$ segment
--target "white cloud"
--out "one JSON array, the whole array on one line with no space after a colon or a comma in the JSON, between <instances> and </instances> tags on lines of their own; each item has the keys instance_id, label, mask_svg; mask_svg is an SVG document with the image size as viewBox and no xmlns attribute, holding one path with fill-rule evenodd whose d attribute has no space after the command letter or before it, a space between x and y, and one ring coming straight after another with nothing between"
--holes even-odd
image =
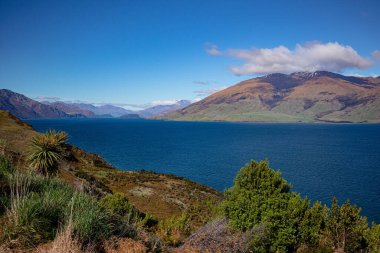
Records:
<instances>
[{"instance_id":1,"label":"white cloud","mask_svg":"<svg viewBox=\"0 0 380 253\"><path fill-rule=\"evenodd\" d=\"M197 102L203 99L199 97L198 97L194 99L190 102L193 103Z\"/></svg>"},{"instance_id":2,"label":"white cloud","mask_svg":"<svg viewBox=\"0 0 380 253\"><path fill-rule=\"evenodd\" d=\"M180 100L155 100L150 103L152 106L159 105L171 105L176 103Z\"/></svg>"},{"instance_id":3,"label":"white cloud","mask_svg":"<svg viewBox=\"0 0 380 253\"><path fill-rule=\"evenodd\" d=\"M376 50L372 52L372 56L376 59L380 61L380 50Z\"/></svg>"},{"instance_id":4,"label":"white cloud","mask_svg":"<svg viewBox=\"0 0 380 253\"><path fill-rule=\"evenodd\" d=\"M195 93L199 96L208 96L224 89L226 89L226 87L219 87L221 88L217 88L202 90L198 90L192 91Z\"/></svg>"},{"instance_id":5,"label":"white cloud","mask_svg":"<svg viewBox=\"0 0 380 253\"><path fill-rule=\"evenodd\" d=\"M215 49L221 53L218 54L207 52L212 55L222 55L232 57L244 61L243 65L230 67L231 72L237 75L264 74L275 73L286 73L302 71L313 71L322 70L339 72L345 69L364 69L368 68L372 65L371 61L358 54L351 46L346 45L342 45L337 42L322 43L318 42L310 42L303 44L297 44L295 49L291 50L284 46L279 46L274 48L248 49L231 49L224 51L220 51L216 46L210 49Z\"/></svg>"},{"instance_id":6,"label":"white cloud","mask_svg":"<svg viewBox=\"0 0 380 253\"><path fill-rule=\"evenodd\" d=\"M207 45L206 48L206 52L210 55L216 56L218 55L222 55L223 53L223 52L219 50L217 45L211 44L209 45Z\"/></svg>"},{"instance_id":7,"label":"white cloud","mask_svg":"<svg viewBox=\"0 0 380 253\"><path fill-rule=\"evenodd\" d=\"M219 82L211 80L206 80L208 81L193 81L194 84L207 85L213 84L217 84Z\"/></svg>"},{"instance_id":8,"label":"white cloud","mask_svg":"<svg viewBox=\"0 0 380 253\"><path fill-rule=\"evenodd\" d=\"M361 77L367 77L365 75L357 73L348 73L344 75L346 75L346 76Z\"/></svg>"},{"instance_id":9,"label":"white cloud","mask_svg":"<svg viewBox=\"0 0 380 253\"><path fill-rule=\"evenodd\" d=\"M44 96L38 96L34 98L35 100L40 101L46 101L53 102L60 101L61 99L60 97Z\"/></svg>"}]
</instances>

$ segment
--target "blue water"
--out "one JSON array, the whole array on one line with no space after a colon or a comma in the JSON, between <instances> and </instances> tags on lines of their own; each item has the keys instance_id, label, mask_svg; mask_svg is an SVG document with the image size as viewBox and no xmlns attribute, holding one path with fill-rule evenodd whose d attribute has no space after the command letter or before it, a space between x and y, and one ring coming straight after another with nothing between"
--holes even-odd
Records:
<instances>
[{"instance_id":1,"label":"blue water","mask_svg":"<svg viewBox=\"0 0 380 253\"><path fill-rule=\"evenodd\" d=\"M112 119L71 119L45 120L27 120L39 131L50 129L64 130L70 134L69 142L91 152L99 154L118 169L137 170L142 169L165 173L170 173L185 177L220 190L230 187L238 170L252 159L259 160L268 158L272 168L280 169L284 177L294 186L294 190L313 200L320 200L328 205L334 195L341 201L348 198L363 209L362 213L379 224L380 217L380 125L362 124L285 124L251 123L189 122L178 122Z\"/></svg>"}]
</instances>

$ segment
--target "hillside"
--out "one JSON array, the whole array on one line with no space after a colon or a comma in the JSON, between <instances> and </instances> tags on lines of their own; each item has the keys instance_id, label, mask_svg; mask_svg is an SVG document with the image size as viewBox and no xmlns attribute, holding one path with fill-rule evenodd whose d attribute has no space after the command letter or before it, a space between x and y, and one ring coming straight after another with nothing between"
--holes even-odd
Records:
<instances>
[{"instance_id":1,"label":"hillside","mask_svg":"<svg viewBox=\"0 0 380 253\"><path fill-rule=\"evenodd\" d=\"M20 118L64 118L73 116L77 115L70 115L59 109L36 101L29 98L21 94L16 93L6 89L0 89L0 110L5 110Z\"/></svg>"},{"instance_id":2,"label":"hillside","mask_svg":"<svg viewBox=\"0 0 380 253\"><path fill-rule=\"evenodd\" d=\"M183 109L167 114L161 118L176 120L213 121L254 121L277 122L367 122L376 123L380 122L380 77L358 77L346 76L324 71L304 72L289 74L273 74L244 81L219 92L215 93L208 97Z\"/></svg>"},{"instance_id":3,"label":"hillside","mask_svg":"<svg viewBox=\"0 0 380 253\"><path fill-rule=\"evenodd\" d=\"M53 102L55 103L51 103L47 104L70 115L80 115L84 117L91 118L96 117L95 113L89 110L83 109L78 106L62 102Z\"/></svg>"},{"instance_id":4,"label":"hillside","mask_svg":"<svg viewBox=\"0 0 380 253\"><path fill-rule=\"evenodd\" d=\"M181 100L173 104L167 105L158 105L139 111L138 112L139 115L143 117L147 117L148 118L156 116L161 116L174 111L179 110L188 106L192 103L191 102L187 100Z\"/></svg>"},{"instance_id":5,"label":"hillside","mask_svg":"<svg viewBox=\"0 0 380 253\"><path fill-rule=\"evenodd\" d=\"M105 105L95 106L91 104L83 103L74 103L70 105L76 106L82 109L87 110L92 112L100 117L109 115L112 117L119 117L123 115L128 114L134 113L133 111L124 109L124 108L112 105L107 104Z\"/></svg>"},{"instance_id":6,"label":"hillside","mask_svg":"<svg viewBox=\"0 0 380 253\"><path fill-rule=\"evenodd\" d=\"M69 146L69 158L62 162L60 169L60 177L70 184L75 186L88 188L88 190L102 194L109 192L120 192L125 194L133 205L135 205L140 211L152 214L156 219L165 219L175 215L179 215L190 206L205 205L204 200L216 200L221 196L219 192L210 188L176 176L160 174L146 171L121 171L114 168L109 165L100 157L73 146ZM5 141L6 145L6 154L11 157L17 167L23 167L28 151L28 146L32 137L38 133L28 124L18 119L7 112L0 110L0 139Z\"/></svg>"}]
</instances>

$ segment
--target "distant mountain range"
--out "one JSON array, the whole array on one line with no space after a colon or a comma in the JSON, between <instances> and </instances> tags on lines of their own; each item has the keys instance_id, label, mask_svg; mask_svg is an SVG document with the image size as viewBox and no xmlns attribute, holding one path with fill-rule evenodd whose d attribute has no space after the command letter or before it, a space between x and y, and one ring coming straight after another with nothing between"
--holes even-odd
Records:
<instances>
[{"instance_id":1,"label":"distant mountain range","mask_svg":"<svg viewBox=\"0 0 380 253\"><path fill-rule=\"evenodd\" d=\"M190 101L186 100L181 100L173 104L167 105L157 105L143 110L138 112L139 115L143 117L148 117L161 116L174 111L184 108L190 105L191 103Z\"/></svg>"},{"instance_id":2,"label":"distant mountain range","mask_svg":"<svg viewBox=\"0 0 380 253\"><path fill-rule=\"evenodd\" d=\"M184 108L160 117L165 119L178 120L211 121L235 121L282 122L380 122L380 77L362 77L346 76L324 71L302 72L290 74L272 74L247 80L213 94L202 100Z\"/></svg>"},{"instance_id":3,"label":"distant mountain range","mask_svg":"<svg viewBox=\"0 0 380 253\"><path fill-rule=\"evenodd\" d=\"M133 111L129 110L119 107L111 105L93 106L95 105L84 103L79 103L57 102L51 102L44 101L40 102L64 111L65 112L70 114L75 113L79 113L89 118L106 118L119 117L123 115L134 113Z\"/></svg>"},{"instance_id":4,"label":"distant mountain range","mask_svg":"<svg viewBox=\"0 0 380 253\"><path fill-rule=\"evenodd\" d=\"M135 111L124 109L124 108L108 104L99 106L95 106L91 104L84 103L52 102L45 101L39 102L29 98L21 94L5 89L0 89L0 110L5 110L20 118L70 118L74 117L85 118L110 118L114 117L123 118L132 118L136 119L141 117L146 118L158 116L180 109L190 104L190 102L186 100L182 100L170 105L158 105L139 111Z\"/></svg>"},{"instance_id":5,"label":"distant mountain range","mask_svg":"<svg viewBox=\"0 0 380 253\"><path fill-rule=\"evenodd\" d=\"M91 104L81 103L74 103L73 106L77 106L82 109L90 111L97 115L108 117L119 117L128 114L132 114L136 112L134 111L125 109L121 107L116 106L107 104L108 105L95 106Z\"/></svg>"},{"instance_id":6,"label":"distant mountain range","mask_svg":"<svg viewBox=\"0 0 380 253\"><path fill-rule=\"evenodd\" d=\"M122 118L154 118L176 120L215 121L245 121L268 122L365 122L380 123L380 77L362 77L346 76L324 71L300 72L289 74L272 74L247 80L213 94L198 102L192 104L186 100L181 100L176 103L168 105L158 105L139 111L133 111L112 105L97 106L85 103L39 102L17 93L4 89L0 89L0 110L5 110L20 118L68 118L72 117L97 118L117 117Z\"/></svg>"}]
</instances>

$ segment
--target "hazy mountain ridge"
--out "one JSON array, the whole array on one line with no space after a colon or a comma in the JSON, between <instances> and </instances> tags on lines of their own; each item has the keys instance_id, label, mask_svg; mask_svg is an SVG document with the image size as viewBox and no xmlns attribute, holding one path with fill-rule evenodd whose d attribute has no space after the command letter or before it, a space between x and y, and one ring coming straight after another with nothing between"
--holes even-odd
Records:
<instances>
[{"instance_id":1,"label":"hazy mountain ridge","mask_svg":"<svg viewBox=\"0 0 380 253\"><path fill-rule=\"evenodd\" d=\"M180 100L176 102L177 103L166 105L158 105L151 107L148 108L138 112L139 115L143 117L146 117L161 116L171 112L182 109L191 104L191 101L187 100Z\"/></svg>"},{"instance_id":2,"label":"hazy mountain ridge","mask_svg":"<svg viewBox=\"0 0 380 253\"><path fill-rule=\"evenodd\" d=\"M47 104L68 114L74 114L83 115L83 117L91 118L97 116L92 111L86 110L79 107L78 106L62 102L56 102L52 103L44 103Z\"/></svg>"},{"instance_id":3,"label":"hazy mountain ridge","mask_svg":"<svg viewBox=\"0 0 380 253\"><path fill-rule=\"evenodd\" d=\"M17 117L22 118L62 118L75 117L80 115L70 115L59 109L36 101L29 98L21 94L16 93L6 89L0 89L0 109L8 111Z\"/></svg>"},{"instance_id":4,"label":"hazy mountain ridge","mask_svg":"<svg viewBox=\"0 0 380 253\"><path fill-rule=\"evenodd\" d=\"M72 117L87 118L110 118L114 117L121 118L136 118L143 117L148 118L156 116L160 116L165 114L185 107L191 104L191 102L187 100L181 100L173 104L167 105L156 105L143 110L138 111L128 110L121 107L108 104L96 106L89 103L75 103L59 101L52 102L46 101L36 101L21 94L5 89L0 89L0 110L8 111L14 115L21 118L68 118Z\"/></svg>"},{"instance_id":5,"label":"hazy mountain ridge","mask_svg":"<svg viewBox=\"0 0 380 253\"><path fill-rule=\"evenodd\" d=\"M316 121L333 122L380 122L380 77L362 77L346 76L325 71L318 71L314 72L300 72L289 74L272 74L243 81L222 91L215 93L204 99L185 108L166 115L162 118L178 120L236 121L298 122L312 122Z\"/></svg>"},{"instance_id":6,"label":"hazy mountain ridge","mask_svg":"<svg viewBox=\"0 0 380 253\"><path fill-rule=\"evenodd\" d=\"M94 114L99 115L110 115L113 117L119 117L126 114L131 114L135 113L134 111L125 109L121 107L107 104L105 105L95 106L91 104L88 104L80 103L78 104L72 104L84 109L85 109L93 112Z\"/></svg>"}]
</instances>

